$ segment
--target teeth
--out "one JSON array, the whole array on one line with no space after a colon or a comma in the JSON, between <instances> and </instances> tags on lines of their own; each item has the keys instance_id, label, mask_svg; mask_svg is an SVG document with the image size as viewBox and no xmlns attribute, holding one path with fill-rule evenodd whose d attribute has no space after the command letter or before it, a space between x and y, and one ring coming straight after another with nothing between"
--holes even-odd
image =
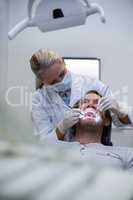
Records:
<instances>
[{"instance_id":1,"label":"teeth","mask_svg":"<svg viewBox=\"0 0 133 200\"><path fill-rule=\"evenodd\" d=\"M94 109L90 108L86 109L83 113L83 115L80 115L80 118L88 119L86 118L91 119L95 119L96 117L96 111Z\"/></svg>"},{"instance_id":2,"label":"teeth","mask_svg":"<svg viewBox=\"0 0 133 200\"><path fill-rule=\"evenodd\" d=\"M102 118L99 116L100 115L95 112L97 111L91 108L89 108L84 111L86 112L82 112L82 113L79 118L85 120L86 119L90 119L95 120L96 123L100 123L101 120L102 122ZM88 112L88 116L87 114Z\"/></svg>"},{"instance_id":3,"label":"teeth","mask_svg":"<svg viewBox=\"0 0 133 200\"><path fill-rule=\"evenodd\" d=\"M89 119L96 119L96 117L88 116L84 116L84 119L88 118Z\"/></svg>"},{"instance_id":4,"label":"teeth","mask_svg":"<svg viewBox=\"0 0 133 200\"><path fill-rule=\"evenodd\" d=\"M96 111L94 109L90 108L89 108L85 110L84 114L88 113L93 114L95 115Z\"/></svg>"},{"instance_id":5,"label":"teeth","mask_svg":"<svg viewBox=\"0 0 133 200\"><path fill-rule=\"evenodd\" d=\"M96 119L97 117L96 110L92 108L89 108L84 111L82 113L79 118L82 119L82 118L87 119L87 118L90 119Z\"/></svg>"}]
</instances>

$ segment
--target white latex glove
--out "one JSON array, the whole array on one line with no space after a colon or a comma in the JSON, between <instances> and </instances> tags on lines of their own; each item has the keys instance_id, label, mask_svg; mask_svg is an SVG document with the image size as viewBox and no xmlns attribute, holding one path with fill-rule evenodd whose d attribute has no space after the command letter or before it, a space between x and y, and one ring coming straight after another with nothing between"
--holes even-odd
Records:
<instances>
[{"instance_id":1,"label":"white latex glove","mask_svg":"<svg viewBox=\"0 0 133 200\"><path fill-rule=\"evenodd\" d=\"M61 133L62 133L66 132L64 131L76 124L79 120L80 114L81 114L81 110L79 109L71 109L73 110L66 111L64 119L59 123L57 127Z\"/></svg>"},{"instance_id":2,"label":"white latex glove","mask_svg":"<svg viewBox=\"0 0 133 200\"><path fill-rule=\"evenodd\" d=\"M101 112L103 113L108 110L113 112L115 114L120 118L125 118L123 117L127 116L128 111L126 110L128 109L126 109L116 101L117 100L112 97L103 97L99 100L97 109Z\"/></svg>"}]
</instances>

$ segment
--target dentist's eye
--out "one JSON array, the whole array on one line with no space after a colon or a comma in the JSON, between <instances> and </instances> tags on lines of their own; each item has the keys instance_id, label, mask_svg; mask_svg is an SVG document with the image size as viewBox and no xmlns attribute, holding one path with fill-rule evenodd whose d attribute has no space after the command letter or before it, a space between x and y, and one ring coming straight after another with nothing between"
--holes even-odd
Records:
<instances>
[{"instance_id":1,"label":"dentist's eye","mask_svg":"<svg viewBox=\"0 0 133 200\"><path fill-rule=\"evenodd\" d=\"M64 78L65 74L65 71L64 71L60 73L59 78Z\"/></svg>"},{"instance_id":2,"label":"dentist's eye","mask_svg":"<svg viewBox=\"0 0 133 200\"><path fill-rule=\"evenodd\" d=\"M58 82L56 80L55 81L54 79L50 84L51 85L52 85Z\"/></svg>"}]
</instances>

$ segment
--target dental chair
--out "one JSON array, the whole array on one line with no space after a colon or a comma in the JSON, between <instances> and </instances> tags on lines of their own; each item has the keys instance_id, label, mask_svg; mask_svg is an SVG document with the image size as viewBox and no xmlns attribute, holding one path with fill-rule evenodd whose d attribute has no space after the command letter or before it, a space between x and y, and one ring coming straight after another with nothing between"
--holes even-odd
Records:
<instances>
[{"instance_id":1,"label":"dental chair","mask_svg":"<svg viewBox=\"0 0 133 200\"><path fill-rule=\"evenodd\" d=\"M74 152L63 149L58 145L49 147L49 145L41 146L28 145L20 144L16 145L8 143L0 142L0 200L45 200L67 200L71 199L76 200L90 199L95 200L103 199L101 200L128 200L133 200L133 174L123 171L111 169L106 169L102 170L96 167L94 163L90 159L83 160Z\"/></svg>"},{"instance_id":2,"label":"dental chair","mask_svg":"<svg viewBox=\"0 0 133 200\"><path fill-rule=\"evenodd\" d=\"M107 146L113 146L113 144L111 140L111 134L112 128L112 124L106 127L104 127L102 137L101 143Z\"/></svg>"}]
</instances>

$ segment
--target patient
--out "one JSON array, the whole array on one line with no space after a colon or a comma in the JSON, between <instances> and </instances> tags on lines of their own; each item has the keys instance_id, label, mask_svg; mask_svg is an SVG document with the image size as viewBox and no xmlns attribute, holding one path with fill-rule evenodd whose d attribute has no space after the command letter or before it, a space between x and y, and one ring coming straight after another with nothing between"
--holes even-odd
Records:
<instances>
[{"instance_id":1,"label":"patient","mask_svg":"<svg viewBox=\"0 0 133 200\"><path fill-rule=\"evenodd\" d=\"M106 145L111 145L110 139L111 135L111 128L112 120L109 111L106 111L103 116L98 110L98 102L102 96L95 91L91 91L87 93L86 96L75 104L74 107L80 108L80 109L84 115L81 115L81 117L78 123L75 125L73 134L75 139L74 140L79 142L83 144L94 143L102 143Z\"/></svg>"},{"instance_id":2,"label":"patient","mask_svg":"<svg viewBox=\"0 0 133 200\"><path fill-rule=\"evenodd\" d=\"M121 169L132 169L133 171L133 149L131 148L112 146L106 146L104 145L109 145L110 136L108 132L105 132L109 130L111 131L111 125L112 121L111 119L110 112L106 111L103 116L98 110L98 102L101 97L96 91L89 91L91 92L87 93L85 97L78 102L75 106L75 107L80 108L83 114L80 119L78 123L73 127L73 132L71 133L71 137L72 137L74 142L70 144L73 145L79 146L79 148L80 152L82 156L92 156L93 154L93 157L97 164L102 167L104 166L113 167ZM107 133L107 138L106 136Z\"/></svg>"}]
</instances>

